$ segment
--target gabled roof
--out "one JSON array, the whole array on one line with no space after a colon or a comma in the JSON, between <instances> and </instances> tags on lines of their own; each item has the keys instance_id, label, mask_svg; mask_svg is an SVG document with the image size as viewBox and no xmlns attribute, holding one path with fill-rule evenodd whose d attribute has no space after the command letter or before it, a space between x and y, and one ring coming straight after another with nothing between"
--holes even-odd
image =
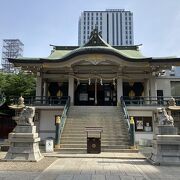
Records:
<instances>
[{"instance_id":1,"label":"gabled roof","mask_svg":"<svg viewBox=\"0 0 180 180\"><path fill-rule=\"evenodd\" d=\"M40 63L47 62L51 63L56 62L63 62L68 60L79 55L90 54L102 54L113 55L127 61L134 62L140 62L144 61L153 62L157 61L158 62L162 62L171 60L180 62L179 58L173 57L169 57L157 58L147 57L143 56L139 49L139 45L129 46L111 46L106 42L102 39L101 35L96 28L92 32L89 40L85 45L81 46L54 46L53 44L53 49L50 55L46 58L29 58L21 57L14 59L9 57L9 61L12 63Z\"/></svg>"}]
</instances>

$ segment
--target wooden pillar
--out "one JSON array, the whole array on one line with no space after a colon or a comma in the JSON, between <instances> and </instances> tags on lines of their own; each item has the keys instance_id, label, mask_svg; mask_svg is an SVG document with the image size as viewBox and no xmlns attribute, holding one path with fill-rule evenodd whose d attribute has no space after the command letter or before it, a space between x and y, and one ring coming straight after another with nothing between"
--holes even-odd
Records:
<instances>
[{"instance_id":1,"label":"wooden pillar","mask_svg":"<svg viewBox=\"0 0 180 180\"><path fill-rule=\"evenodd\" d=\"M95 81L95 105L97 105L97 78Z\"/></svg>"},{"instance_id":2,"label":"wooden pillar","mask_svg":"<svg viewBox=\"0 0 180 180\"><path fill-rule=\"evenodd\" d=\"M69 81L68 92L68 96L70 96L70 101L71 105L74 105L74 78L71 76L69 76Z\"/></svg>"},{"instance_id":3,"label":"wooden pillar","mask_svg":"<svg viewBox=\"0 0 180 180\"><path fill-rule=\"evenodd\" d=\"M150 94L152 103L158 103L156 102L157 98L157 88L156 77L154 76L153 75L150 79Z\"/></svg>"},{"instance_id":4,"label":"wooden pillar","mask_svg":"<svg viewBox=\"0 0 180 180\"><path fill-rule=\"evenodd\" d=\"M144 84L144 94L145 98L144 101L145 99L145 104L149 104L149 95L150 97L149 90L150 90L149 85L149 79L145 79Z\"/></svg>"},{"instance_id":5,"label":"wooden pillar","mask_svg":"<svg viewBox=\"0 0 180 180\"><path fill-rule=\"evenodd\" d=\"M118 77L117 80L117 105L121 104L120 103L120 99L122 95L123 97L123 86L122 77Z\"/></svg>"},{"instance_id":6,"label":"wooden pillar","mask_svg":"<svg viewBox=\"0 0 180 180\"><path fill-rule=\"evenodd\" d=\"M42 77L41 76L37 76L36 81L36 96L40 96L41 98L42 94Z\"/></svg>"}]
</instances>

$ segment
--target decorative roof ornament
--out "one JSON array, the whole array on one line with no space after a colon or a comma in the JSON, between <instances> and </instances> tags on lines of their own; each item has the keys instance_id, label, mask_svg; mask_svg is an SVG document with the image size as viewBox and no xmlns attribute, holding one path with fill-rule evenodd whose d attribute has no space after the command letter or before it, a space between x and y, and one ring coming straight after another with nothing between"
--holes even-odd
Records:
<instances>
[{"instance_id":1,"label":"decorative roof ornament","mask_svg":"<svg viewBox=\"0 0 180 180\"><path fill-rule=\"evenodd\" d=\"M110 45L103 40L102 37L102 32L100 32L98 31L98 27L96 24L95 28L91 33L89 40L84 46L84 47L89 46L105 46L109 47Z\"/></svg>"}]
</instances>

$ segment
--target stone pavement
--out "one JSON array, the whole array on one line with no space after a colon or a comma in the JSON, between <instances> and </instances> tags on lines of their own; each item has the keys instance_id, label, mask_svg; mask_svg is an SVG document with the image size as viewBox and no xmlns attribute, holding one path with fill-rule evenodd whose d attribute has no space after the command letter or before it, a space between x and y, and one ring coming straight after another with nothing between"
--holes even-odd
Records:
<instances>
[{"instance_id":1,"label":"stone pavement","mask_svg":"<svg viewBox=\"0 0 180 180\"><path fill-rule=\"evenodd\" d=\"M148 163L145 159L122 159L90 158L58 158L53 164L37 177L36 176L35 180L162 180L180 180L180 167L157 166L153 166Z\"/></svg>"},{"instance_id":2,"label":"stone pavement","mask_svg":"<svg viewBox=\"0 0 180 180\"><path fill-rule=\"evenodd\" d=\"M127 154L123 153L122 152L121 157L119 153L119 159L117 153L108 154L104 153L99 154L101 155L86 154L80 156L80 155L71 154L67 155L60 155L59 158L55 157L46 157L42 160L36 163L34 162L4 162L0 161L0 180L180 180L180 166L154 166L148 163L143 156L135 154L130 156L127 160ZM6 154L4 153L0 152L0 159Z\"/></svg>"}]
</instances>

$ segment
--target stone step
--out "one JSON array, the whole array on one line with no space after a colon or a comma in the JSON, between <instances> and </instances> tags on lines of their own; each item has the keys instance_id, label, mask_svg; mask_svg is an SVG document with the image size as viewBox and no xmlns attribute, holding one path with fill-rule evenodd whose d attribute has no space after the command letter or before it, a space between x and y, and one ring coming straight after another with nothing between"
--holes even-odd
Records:
<instances>
[{"instance_id":1,"label":"stone step","mask_svg":"<svg viewBox=\"0 0 180 180\"><path fill-rule=\"evenodd\" d=\"M81 121L72 120L68 120L67 122L66 120L66 124L72 125L70 124L76 125L80 125L80 124L84 125L93 124L105 124L103 125L110 124L117 124L121 125L125 123L126 122L121 122L120 120L118 121L107 120L106 122L104 121L97 120L95 121L91 120Z\"/></svg>"},{"instance_id":2,"label":"stone step","mask_svg":"<svg viewBox=\"0 0 180 180\"><path fill-rule=\"evenodd\" d=\"M87 127L101 127L105 130L110 130L114 129L114 128L118 130L118 129L125 128L127 129L127 127L123 125L114 125L116 124L112 125L102 125L98 124L86 125L81 125L77 126L69 125L66 124L64 127L64 128L68 127L68 129L73 129L71 130L75 129L79 130L83 130Z\"/></svg>"},{"instance_id":3,"label":"stone step","mask_svg":"<svg viewBox=\"0 0 180 180\"><path fill-rule=\"evenodd\" d=\"M127 149L129 148L129 144L127 126L124 120L123 121L124 116L120 107L106 106L71 106L68 113L68 118L67 118L63 133L61 137L61 151L81 151L86 152L87 140L86 138L87 134L85 130L85 127L102 127L103 131L101 135L102 149L103 150L109 152L113 151L114 152L118 151L120 149ZM89 137L99 137L99 134L95 133L89 133Z\"/></svg>"},{"instance_id":4,"label":"stone step","mask_svg":"<svg viewBox=\"0 0 180 180\"><path fill-rule=\"evenodd\" d=\"M105 144L101 144L101 147L105 149L121 149L129 147L128 144L114 145ZM85 144L61 144L60 146L63 148L85 148L88 146Z\"/></svg>"},{"instance_id":5,"label":"stone step","mask_svg":"<svg viewBox=\"0 0 180 180\"><path fill-rule=\"evenodd\" d=\"M70 142L71 141L86 141L87 139L87 137L78 136L76 137L71 136L73 137L63 137L61 138L61 142L64 141ZM116 137L116 136L111 138L109 137L105 138L107 137L102 137L101 140L104 141L122 141L120 140L124 141L123 140L127 141L127 137Z\"/></svg>"},{"instance_id":6,"label":"stone step","mask_svg":"<svg viewBox=\"0 0 180 180\"><path fill-rule=\"evenodd\" d=\"M87 148L62 148L58 149L55 149L55 151L60 153L67 154L86 154L87 152ZM122 153L138 153L138 150L136 149L129 149L129 147L127 147L123 149L109 149L101 148L101 152L115 152L119 153L117 152Z\"/></svg>"},{"instance_id":7,"label":"stone step","mask_svg":"<svg viewBox=\"0 0 180 180\"><path fill-rule=\"evenodd\" d=\"M108 133L109 134L114 132L119 133L117 132L127 131L127 128L120 127L118 128L114 127L113 129L113 127L109 128L106 129L102 127L102 133ZM67 127L67 129L65 126L64 131L65 132L69 132L67 131L72 132L82 132L80 133L84 132L87 132L85 127L81 128L82 129L77 128L73 128L73 129ZM95 126L98 127L100 126ZM91 127L90 125L89 127Z\"/></svg>"},{"instance_id":8,"label":"stone step","mask_svg":"<svg viewBox=\"0 0 180 180\"><path fill-rule=\"evenodd\" d=\"M105 133L101 134L101 137L108 137L106 138L110 137L108 138L113 137L127 137L128 135L128 134L122 131L122 132L115 133L117 132L109 133ZM72 131L74 132L69 131L67 132L63 132L62 136L67 137L80 135L77 137L87 137L87 136L86 132L80 132L76 131L78 132ZM88 137L92 137L96 136L94 137L98 136L98 137L100 136L99 133L88 133Z\"/></svg>"},{"instance_id":9,"label":"stone step","mask_svg":"<svg viewBox=\"0 0 180 180\"><path fill-rule=\"evenodd\" d=\"M130 144L126 141L104 141L102 140L101 142L102 146L115 145L123 145L121 144L125 145L129 145ZM65 144L68 145L66 144L81 145L79 144L83 145L86 145L87 143L87 141L61 141L61 144Z\"/></svg>"}]
</instances>

